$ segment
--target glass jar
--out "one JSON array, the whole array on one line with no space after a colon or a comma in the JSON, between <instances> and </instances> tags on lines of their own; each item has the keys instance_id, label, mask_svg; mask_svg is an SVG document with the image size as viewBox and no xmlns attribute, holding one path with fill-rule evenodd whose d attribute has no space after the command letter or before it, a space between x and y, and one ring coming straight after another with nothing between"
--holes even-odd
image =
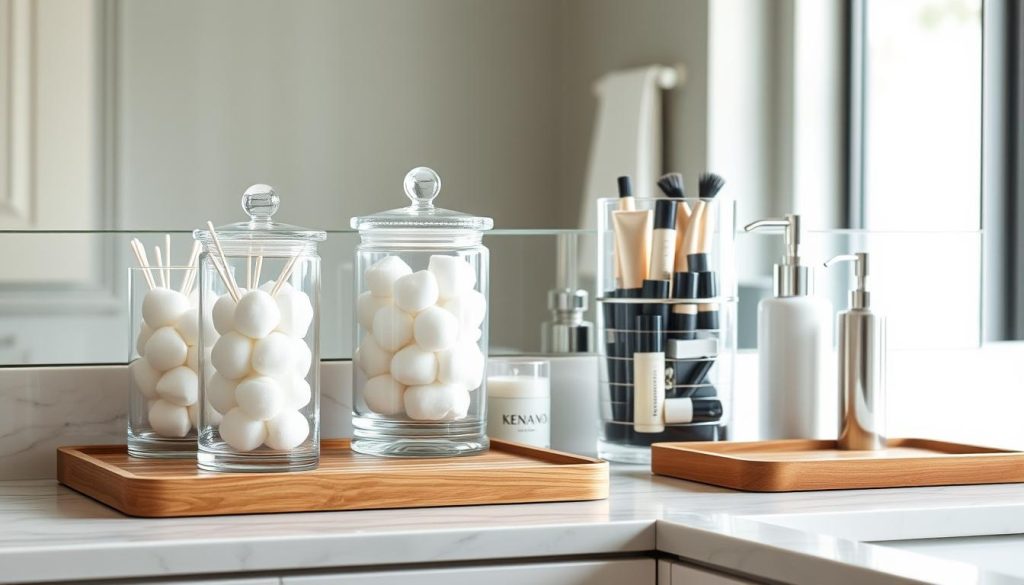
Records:
<instances>
[{"instance_id":1,"label":"glass jar","mask_svg":"<svg viewBox=\"0 0 1024 585\"><path fill-rule=\"evenodd\" d=\"M482 244L482 232L492 228L493 220L436 208L433 203L441 188L440 177L432 170L421 166L407 173L403 185L411 206L351 220L351 226L359 231L361 242L356 250L354 363L353 374L354 402L352 448L358 452L380 456L429 457L468 455L485 451L489 445L485 434L488 283L489 252Z\"/></svg>"},{"instance_id":2,"label":"glass jar","mask_svg":"<svg viewBox=\"0 0 1024 585\"><path fill-rule=\"evenodd\" d=\"M327 238L325 232L273 222L272 217L279 207L279 198L268 185L253 185L242 195L242 206L251 220L214 228L196 230L193 235L204 246L200 261L200 306L211 318L201 322L200 355L209 357L200 361L200 402L206 405L199 418L198 466L210 471L292 471L316 468L319 458L319 326L320 261L317 244ZM216 338L206 354L203 345Z\"/></svg>"},{"instance_id":3,"label":"glass jar","mask_svg":"<svg viewBox=\"0 0 1024 585\"><path fill-rule=\"evenodd\" d=\"M199 319L198 296L189 284L194 276L194 268L186 266L131 267L129 275L131 328L129 409L127 431L127 445L130 456L146 458L194 458L196 451L199 356L198 339Z\"/></svg>"}]
</instances>

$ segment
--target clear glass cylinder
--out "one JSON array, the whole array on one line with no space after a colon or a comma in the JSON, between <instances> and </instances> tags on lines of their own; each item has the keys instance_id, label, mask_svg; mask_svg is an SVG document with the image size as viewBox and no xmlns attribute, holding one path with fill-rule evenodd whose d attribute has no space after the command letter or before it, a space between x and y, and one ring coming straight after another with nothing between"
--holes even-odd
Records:
<instances>
[{"instance_id":1,"label":"clear glass cylinder","mask_svg":"<svg viewBox=\"0 0 1024 585\"><path fill-rule=\"evenodd\" d=\"M134 267L129 269L130 301L130 380L127 437L128 452L132 457L153 458L195 458L198 416L200 356L199 337L199 293L185 285L195 271L191 268L176 266L146 268Z\"/></svg>"},{"instance_id":2,"label":"clear glass cylinder","mask_svg":"<svg viewBox=\"0 0 1024 585\"><path fill-rule=\"evenodd\" d=\"M487 450L485 365L487 353L489 251L482 244L482 230L490 228L490 220L438 209L431 202L440 190L440 178L431 170L419 167L406 175L406 193L413 203L410 207L353 220L352 226L360 230L361 242L356 251L354 357L353 449L361 453L399 457L433 457L469 455Z\"/></svg>"},{"instance_id":3,"label":"clear glass cylinder","mask_svg":"<svg viewBox=\"0 0 1024 585\"><path fill-rule=\"evenodd\" d=\"M211 317L202 321L201 333L200 400L205 406L200 417L197 460L200 468L212 471L292 471L316 468L319 461L319 305L321 266L316 244L325 234L270 222L270 216L277 208L277 197L268 186L253 186L243 198L243 206L253 219L249 222L196 232L195 237L204 244L200 262L200 308ZM273 205L259 206L273 197Z\"/></svg>"},{"instance_id":4,"label":"clear glass cylinder","mask_svg":"<svg viewBox=\"0 0 1024 585\"><path fill-rule=\"evenodd\" d=\"M654 279L645 266L639 271L628 263L650 258L665 250L639 251L616 244L614 214L624 207L619 197L598 200L598 324L600 432L597 454L607 460L631 463L650 463L650 445L655 442L727 440L731 413L736 349L737 287L734 260L735 206L730 199L720 196L715 199L680 198L672 200L695 213L699 207L704 218L702 236L692 241L678 240L681 247L668 256L673 260L681 253L691 261L674 263L669 285L647 282ZM660 378L665 395L657 399L656 413L652 415L649 387L637 383L653 376ZM639 212L653 212L660 198L636 198L629 203ZM630 245L651 237L640 232Z\"/></svg>"}]
</instances>

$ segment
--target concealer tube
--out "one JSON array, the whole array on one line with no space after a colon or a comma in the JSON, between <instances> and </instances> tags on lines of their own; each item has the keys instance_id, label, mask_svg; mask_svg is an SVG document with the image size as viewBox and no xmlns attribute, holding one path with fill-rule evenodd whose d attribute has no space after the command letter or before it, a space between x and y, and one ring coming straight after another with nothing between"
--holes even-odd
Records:
<instances>
[{"instance_id":1,"label":"concealer tube","mask_svg":"<svg viewBox=\"0 0 1024 585\"><path fill-rule=\"evenodd\" d=\"M619 197L618 204L618 210L623 211L631 211L635 210L635 198L632 192L631 178L627 176L620 176L617 180ZM617 242L613 238L614 279L617 288L622 288L621 262Z\"/></svg>"},{"instance_id":2,"label":"concealer tube","mask_svg":"<svg viewBox=\"0 0 1024 585\"><path fill-rule=\"evenodd\" d=\"M684 242L687 230L691 220L692 211L688 203L684 201L677 201L676 229L676 247L674 261L674 272L685 272L687 269L687 255L684 246Z\"/></svg>"},{"instance_id":3,"label":"concealer tube","mask_svg":"<svg viewBox=\"0 0 1024 585\"><path fill-rule=\"evenodd\" d=\"M664 411L664 421L668 424L682 424L719 421L723 413L721 400L712 399L674 398L665 400Z\"/></svg>"},{"instance_id":4,"label":"concealer tube","mask_svg":"<svg viewBox=\"0 0 1024 585\"><path fill-rule=\"evenodd\" d=\"M659 433L665 430L663 410L665 398L665 359L663 339L663 325L660 315L640 315L636 320L638 343L637 351L633 355L634 377L635 381L634 396L633 428L636 433Z\"/></svg>"},{"instance_id":5,"label":"concealer tube","mask_svg":"<svg viewBox=\"0 0 1024 585\"><path fill-rule=\"evenodd\" d=\"M677 205L676 201L669 199L660 199L655 202L655 208L650 269L648 275L648 279L670 282L672 278L676 248L676 233Z\"/></svg>"},{"instance_id":6,"label":"concealer tube","mask_svg":"<svg viewBox=\"0 0 1024 585\"><path fill-rule=\"evenodd\" d=\"M653 213L649 210L636 210L632 211L613 211L613 226L615 234L616 248L619 255L623 289L640 289L647 274L650 258L651 237L653 225Z\"/></svg>"}]
</instances>

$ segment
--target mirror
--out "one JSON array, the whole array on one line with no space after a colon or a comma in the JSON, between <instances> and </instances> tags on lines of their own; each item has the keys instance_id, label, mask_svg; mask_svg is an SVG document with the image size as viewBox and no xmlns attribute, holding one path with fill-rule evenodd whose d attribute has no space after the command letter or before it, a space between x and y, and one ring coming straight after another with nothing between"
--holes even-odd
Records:
<instances>
[{"instance_id":1,"label":"mirror","mask_svg":"<svg viewBox=\"0 0 1024 585\"><path fill-rule=\"evenodd\" d=\"M0 243L6 251L0 276L0 363L11 364L124 362L128 349L124 284L131 236L154 240L171 231L178 251L189 249L188 232L210 220L219 225L243 219L238 197L250 183L271 183L282 197L280 220L331 231L324 247L324 358L350 356L348 269L356 236L345 231L350 217L403 206L402 177L412 166L431 165L442 176L441 206L493 218L498 229L593 229L593 198L615 194L615 176L632 174L640 194L654 195L654 180L664 171L680 171L693 191L699 173L710 169L724 176L738 205L738 223L797 210L816 228L870 227L894 198L916 206L918 190L886 180L894 171L876 156L851 167L851 132L874 152L900 115L901 71L917 71L916 86L953 85L963 91L930 93L931 114L957 128L958 157L981 152L971 120L979 119L980 63L980 0L866 0L852 3L865 13L851 14L845 1L680 0L676 2L592 0L397 1L273 0L84 0L77 2L0 0L0 135ZM492 290L492 304L508 313L492 316L492 346L511 352L540 352L547 291L556 285L556 233L495 235L486 240L501 271ZM748 300L764 294L772 258L765 247L755 246L738 260L741 289ZM899 151L914 151L914 174L925 173L934 139L892 131L901 138ZM957 201L971 211L980 207L973 167L955 181ZM956 40L958 59L940 72L928 52ZM578 262L593 265L593 233L581 234ZM849 46L865 59L859 79L848 68ZM978 229L955 213L956 224L934 229ZM857 87L865 103L850 103ZM860 111L859 126L848 123Z\"/></svg>"}]
</instances>

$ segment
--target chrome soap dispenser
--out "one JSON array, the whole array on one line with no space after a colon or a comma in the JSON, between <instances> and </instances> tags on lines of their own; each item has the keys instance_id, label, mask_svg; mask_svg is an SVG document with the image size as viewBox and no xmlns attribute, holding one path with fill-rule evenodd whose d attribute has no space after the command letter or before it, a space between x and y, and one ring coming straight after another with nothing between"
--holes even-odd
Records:
<instances>
[{"instance_id":1,"label":"chrome soap dispenser","mask_svg":"<svg viewBox=\"0 0 1024 585\"><path fill-rule=\"evenodd\" d=\"M829 390L832 370L832 307L829 300L813 295L812 271L800 258L801 224L799 215L791 214L779 219L767 219L753 222L745 227L746 232L769 227L784 227L786 250L782 263L774 265L774 297L764 299L759 303L758 316L759 403L759 438L764 439L833 439L836 435L834 394Z\"/></svg>"},{"instance_id":2,"label":"chrome soap dispenser","mask_svg":"<svg viewBox=\"0 0 1024 585\"><path fill-rule=\"evenodd\" d=\"M842 262L855 262L856 288L850 291L850 308L837 315L838 339L838 377L839 419L840 429L838 447L844 450L877 450L886 448L885 427L885 370L886 336L884 317L873 312L870 307L870 294L865 287L869 271L869 257L868 252L836 256L825 263L826 267Z\"/></svg>"}]
</instances>

